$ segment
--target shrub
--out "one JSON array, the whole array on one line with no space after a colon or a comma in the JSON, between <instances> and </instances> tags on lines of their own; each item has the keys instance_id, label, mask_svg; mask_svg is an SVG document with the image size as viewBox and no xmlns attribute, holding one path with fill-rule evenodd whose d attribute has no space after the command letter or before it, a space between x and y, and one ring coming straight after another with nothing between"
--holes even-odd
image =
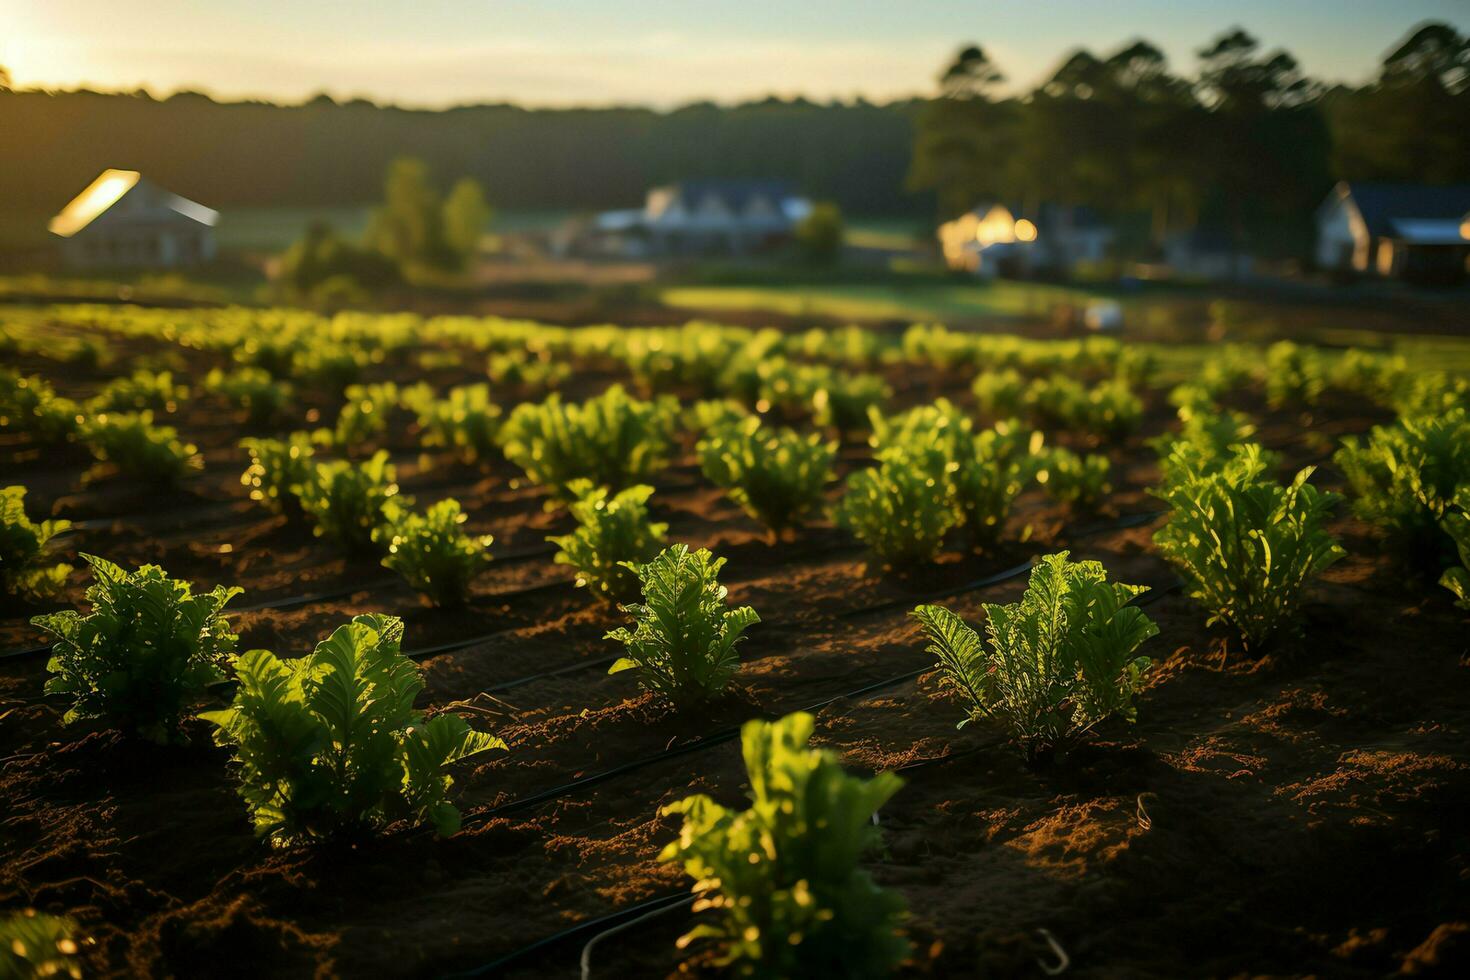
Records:
<instances>
[{"instance_id":1,"label":"shrub","mask_svg":"<svg viewBox=\"0 0 1470 980\"><path fill-rule=\"evenodd\" d=\"M1100 454L1079 455L1061 447L1050 449L1035 478L1053 500L1087 511L1093 510L1112 489L1109 480L1111 464L1107 456Z\"/></svg>"},{"instance_id":2,"label":"shrub","mask_svg":"<svg viewBox=\"0 0 1470 980\"><path fill-rule=\"evenodd\" d=\"M79 980L83 975L78 957L79 945L73 938L77 929L70 919L39 913L33 908L0 916L0 978L7 980L37 980L41 978L64 977Z\"/></svg>"},{"instance_id":3,"label":"shrub","mask_svg":"<svg viewBox=\"0 0 1470 980\"><path fill-rule=\"evenodd\" d=\"M70 609L34 618L31 623L57 637L48 669L53 675L45 687L46 693L69 695L72 702L63 722L101 718L124 731L159 743L179 740L181 720L189 699L225 677L222 670L238 641L220 611L242 589L219 586L207 593L194 594L189 583L169 578L162 568L148 564L131 573L101 558L85 554L81 556L91 566L95 582L85 592L93 610L85 615Z\"/></svg>"},{"instance_id":4,"label":"shrub","mask_svg":"<svg viewBox=\"0 0 1470 980\"><path fill-rule=\"evenodd\" d=\"M299 497L303 511L316 523L314 534L332 539L350 554L358 556L380 552L373 531L384 522L384 506L398 495L395 467L388 463L387 451L379 451L370 460L357 464L339 460L315 464L311 475L300 484ZM399 503L408 503L399 497Z\"/></svg>"},{"instance_id":5,"label":"shrub","mask_svg":"<svg viewBox=\"0 0 1470 980\"><path fill-rule=\"evenodd\" d=\"M488 384L476 384L449 389L442 401L416 394L410 401L410 407L417 412L425 446L445 449L453 452L468 463L488 462L496 453L496 440L501 424L502 409L490 400Z\"/></svg>"},{"instance_id":6,"label":"shrub","mask_svg":"<svg viewBox=\"0 0 1470 980\"><path fill-rule=\"evenodd\" d=\"M250 454L251 463L241 476L241 484L250 488L250 498L278 512L300 512L299 492L301 487L313 478L315 467L313 460L315 449L310 434L298 431L285 439L248 438L241 441L240 446Z\"/></svg>"},{"instance_id":7,"label":"shrub","mask_svg":"<svg viewBox=\"0 0 1470 980\"><path fill-rule=\"evenodd\" d=\"M631 398L620 385L614 385L597 397L580 404L563 405L555 392L540 404L521 404L512 413L499 434L505 456L524 470L532 481L550 487L561 499L570 499L569 483L582 478L617 490L645 480L666 466L677 419L677 403L671 398L643 401Z\"/></svg>"},{"instance_id":8,"label":"shrub","mask_svg":"<svg viewBox=\"0 0 1470 980\"><path fill-rule=\"evenodd\" d=\"M395 819L431 824L441 836L459 829L460 812L446 799L452 780L445 770L454 762L490 749L505 749L503 740L475 731L458 715L440 714L427 719L412 706L424 687L418 667L400 651L404 625L395 617L367 613L338 628L307 657L283 661L266 650L253 650L236 659L239 686L230 707L199 716L216 726L215 743L233 748L241 782L239 792L251 815L257 835L281 845L371 834Z\"/></svg>"},{"instance_id":9,"label":"shrub","mask_svg":"<svg viewBox=\"0 0 1470 980\"><path fill-rule=\"evenodd\" d=\"M815 724L810 714L796 713L775 722L750 721L742 729L742 747L750 785L750 808L733 812L704 795L694 795L661 810L684 819L679 838L664 849L659 860L680 863L695 881L696 911L714 910L719 920L701 924L679 940L680 947L701 939L715 940L722 948L716 963L738 975L761 977L887 977L907 955L909 946L898 930L906 910L902 897L879 887L858 863L881 844L873 816L902 787L902 779L889 772L867 779L844 773L835 752L807 747Z\"/></svg>"},{"instance_id":10,"label":"shrub","mask_svg":"<svg viewBox=\"0 0 1470 980\"><path fill-rule=\"evenodd\" d=\"M248 424L259 426L267 425L284 416L292 401L295 388L288 382L275 380L270 374L261 368L246 366L229 372L214 368L206 378L205 387L246 412Z\"/></svg>"},{"instance_id":11,"label":"shrub","mask_svg":"<svg viewBox=\"0 0 1470 980\"><path fill-rule=\"evenodd\" d=\"M1455 409L1439 414L1403 418L1395 425L1374 427L1366 444L1353 437L1346 438L1334 458L1352 492L1354 512L1363 520L1378 527L1407 561L1425 572L1438 573L1453 557L1453 543L1440 527L1459 486L1470 482L1470 417L1464 409Z\"/></svg>"},{"instance_id":12,"label":"shrub","mask_svg":"<svg viewBox=\"0 0 1470 980\"><path fill-rule=\"evenodd\" d=\"M57 396L52 386L39 376L25 376L0 368L0 430L13 430L28 433L41 443L53 444L65 441L75 434L80 424L80 409L74 401Z\"/></svg>"},{"instance_id":13,"label":"shrub","mask_svg":"<svg viewBox=\"0 0 1470 980\"><path fill-rule=\"evenodd\" d=\"M381 564L403 575L410 585L440 606L459 605L468 598L473 579L487 568L491 561L488 549L493 541L492 535L468 536L460 528L467 518L456 499L447 499L432 505L423 515L391 503L385 510L385 522L373 530L374 539L388 551Z\"/></svg>"},{"instance_id":14,"label":"shrub","mask_svg":"<svg viewBox=\"0 0 1470 980\"><path fill-rule=\"evenodd\" d=\"M988 717L1002 723L1030 761L1066 747L1109 716L1135 717L1132 699L1151 660L1135 651L1159 629L1139 608L1126 605L1146 587L1107 582L1106 571L1098 561L1069 562L1068 551L1043 557L1033 569L1022 600L1008 605L984 604L988 648L975 631L945 607L922 604L911 613L924 630L947 685L966 703L970 716L959 725Z\"/></svg>"},{"instance_id":15,"label":"shrub","mask_svg":"<svg viewBox=\"0 0 1470 980\"><path fill-rule=\"evenodd\" d=\"M794 237L805 261L815 265L830 265L839 258L844 242L844 223L842 213L837 204L830 202L816 202L809 213L798 222L794 229Z\"/></svg>"},{"instance_id":16,"label":"shrub","mask_svg":"<svg viewBox=\"0 0 1470 980\"><path fill-rule=\"evenodd\" d=\"M843 495L835 510L835 519L890 565L929 561L939 553L946 534L962 520L951 464L941 448L920 451L902 445L879 451L876 467L854 471L848 476Z\"/></svg>"},{"instance_id":17,"label":"shrub","mask_svg":"<svg viewBox=\"0 0 1470 980\"><path fill-rule=\"evenodd\" d=\"M833 464L838 446L815 433L802 436L790 429L765 427L754 417L737 423L724 424L710 432L696 445L704 475L718 486L728 489L732 498L752 516L777 531L797 525L808 514L822 508L824 487L833 479Z\"/></svg>"},{"instance_id":18,"label":"shrub","mask_svg":"<svg viewBox=\"0 0 1470 980\"><path fill-rule=\"evenodd\" d=\"M633 566L642 584L643 602L622 607L633 617L634 629L620 628L607 634L607 638L623 643L627 653L610 668L609 674L636 669L645 688L671 702L678 710L696 706L722 693L740 664L735 648L745 630L760 619L751 607L726 608L727 589L716 581L725 559L713 557L706 548L691 552L684 544L674 544L646 563Z\"/></svg>"},{"instance_id":19,"label":"shrub","mask_svg":"<svg viewBox=\"0 0 1470 980\"><path fill-rule=\"evenodd\" d=\"M158 484L173 484L203 465L194 445L180 442L175 428L168 426L153 426L153 413L145 411L140 413L101 414L89 419L82 427L81 436L99 461L110 463L123 475L142 481Z\"/></svg>"},{"instance_id":20,"label":"shrub","mask_svg":"<svg viewBox=\"0 0 1470 980\"><path fill-rule=\"evenodd\" d=\"M189 395L188 387L174 384L172 373L167 371L157 373L146 370L137 370L131 376L112 379L86 404L90 413L152 410L172 413Z\"/></svg>"},{"instance_id":21,"label":"shrub","mask_svg":"<svg viewBox=\"0 0 1470 980\"><path fill-rule=\"evenodd\" d=\"M1155 534L1155 544L1184 577L1191 595L1210 612L1209 623L1229 622L1250 647L1262 645L1295 616L1307 584L1346 553L1324 525L1339 498L1334 494L1321 492L1307 482L1314 469L1303 469L1287 487L1278 484L1266 474L1267 465L1258 445L1237 446L1231 458L1216 470L1197 470L1179 462L1177 479L1155 492L1172 509L1168 523Z\"/></svg>"},{"instance_id":22,"label":"shrub","mask_svg":"<svg viewBox=\"0 0 1470 980\"><path fill-rule=\"evenodd\" d=\"M662 548L668 524L651 522L646 504L654 491L647 485L634 486L612 495L605 487L595 487L587 480L577 480L567 486L573 497L569 510L579 526L571 534L546 538L559 549L554 562L572 566L577 572L577 586L590 588L603 597L615 601L628 601L638 596L640 582L633 566L653 558Z\"/></svg>"},{"instance_id":23,"label":"shrub","mask_svg":"<svg viewBox=\"0 0 1470 980\"><path fill-rule=\"evenodd\" d=\"M38 524L32 522L25 513L24 500L27 490L24 486L17 485L0 488L0 583L8 593L40 598L48 598L60 593L73 566L63 563L50 564L44 559L49 543L56 535L70 527L70 522L63 520L44 520Z\"/></svg>"}]
</instances>

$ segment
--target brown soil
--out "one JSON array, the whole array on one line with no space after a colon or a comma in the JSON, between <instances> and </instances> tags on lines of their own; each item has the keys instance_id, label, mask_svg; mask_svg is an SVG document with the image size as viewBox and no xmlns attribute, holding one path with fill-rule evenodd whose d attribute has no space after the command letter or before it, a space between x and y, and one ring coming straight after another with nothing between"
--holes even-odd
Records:
<instances>
[{"instance_id":1,"label":"brown soil","mask_svg":"<svg viewBox=\"0 0 1470 980\"><path fill-rule=\"evenodd\" d=\"M197 723L189 746L164 750L59 721L64 708L42 694L44 656L0 660L0 904L69 913L94 941L85 955L92 976L435 975L477 968L573 925L687 887L687 878L655 857L677 828L658 808L697 790L737 804L745 777L735 741L676 755L535 806L487 815L486 811L628 762L653 757L754 716L772 717L926 667L928 660L905 612L915 602L1061 547L1103 561L1116 579L1167 588L1174 576L1150 545L1155 524L1098 531L1099 522L1156 508L1144 491L1157 475L1144 439L1166 427L1170 411L1158 400L1143 433L1112 449L1119 487L1101 516L1070 515L1029 490L998 547L903 576L883 572L847 537L824 523L774 543L685 459L658 478L654 506L672 537L724 554L732 600L759 610L732 696L698 718L681 718L596 664L616 652L601 637L620 617L578 590L541 545L569 524L508 466L421 465L410 426L396 418L391 439L405 491L427 501L454 494L501 555L465 610L434 610L374 565L345 563L301 526L249 503L238 483L240 426L203 398L171 420L205 451L207 470L180 489L160 493L105 474L83 487L84 453L35 451L12 437L0 449L7 481L31 486L30 509L88 521L65 545L125 563L156 562L199 586L242 584L241 606L358 586L349 596L233 615L243 645L300 653L352 614L379 609L405 617L409 649L483 636L470 646L425 659L427 705L462 709L511 742L511 751L461 764L455 778L467 829L447 841L402 830L352 848L274 851L254 839L222 753ZM1088 744L1047 768L1029 769L993 729L955 726L962 713L928 673L820 708L817 739L859 770L906 767L907 785L880 813L885 851L870 863L875 876L909 900L914 973L1034 975L1055 958L1039 930L1052 935L1076 973L1095 976L1464 975L1470 968L1470 659L1465 621L1444 590L1403 582L1368 529L1343 515L1336 526L1351 554L1313 588L1302 636L1255 659L1178 592L1148 606L1162 633L1149 646L1156 661L1134 725L1106 724ZM1312 412L1269 412L1251 398L1265 441L1293 466L1326 462L1317 481L1336 486L1327 450L1384 417L1344 398ZM683 907L598 943L592 962L597 976L659 976L680 968L673 940L690 922ZM524 977L572 974L584 938L546 946L505 971ZM30 647L41 639L24 621L43 609L10 601L0 607L0 648ZM1015 577L944 601L974 622L981 603L1016 599L1025 579ZM963 393L963 383L895 375L900 403ZM76 371L55 379L65 392L85 395L99 380ZM579 374L572 395L599 387L607 375ZM439 385L469 378L469 369L432 376ZM329 416L334 399L318 394L308 404ZM506 684L584 662L588 668ZM208 366L207 356L185 352L191 370ZM844 466L864 455L849 444Z\"/></svg>"}]
</instances>

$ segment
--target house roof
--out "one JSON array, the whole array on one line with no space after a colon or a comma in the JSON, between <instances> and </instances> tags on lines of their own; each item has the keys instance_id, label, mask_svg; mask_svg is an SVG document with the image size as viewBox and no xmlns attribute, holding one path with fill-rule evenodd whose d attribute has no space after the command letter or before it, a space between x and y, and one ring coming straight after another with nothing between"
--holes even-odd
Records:
<instances>
[{"instance_id":1,"label":"house roof","mask_svg":"<svg viewBox=\"0 0 1470 980\"><path fill-rule=\"evenodd\" d=\"M1430 185L1348 182L1338 189L1357 209L1372 237L1401 237L1420 223L1454 221L1457 225L1470 211L1470 184L1434 186Z\"/></svg>"},{"instance_id":2,"label":"house roof","mask_svg":"<svg viewBox=\"0 0 1470 980\"><path fill-rule=\"evenodd\" d=\"M743 212L754 198L763 198L779 206L783 201L798 196L793 184L787 181L771 179L699 179L678 182L667 187L673 197L687 210L697 209L707 198L714 197L727 209L736 213Z\"/></svg>"},{"instance_id":3,"label":"house roof","mask_svg":"<svg viewBox=\"0 0 1470 980\"><path fill-rule=\"evenodd\" d=\"M107 169L48 222L48 231L61 237L72 237L84 229L141 185L149 186L138 171L114 169ZM159 206L198 223L212 227L218 220L218 212L192 201L153 187Z\"/></svg>"}]
</instances>

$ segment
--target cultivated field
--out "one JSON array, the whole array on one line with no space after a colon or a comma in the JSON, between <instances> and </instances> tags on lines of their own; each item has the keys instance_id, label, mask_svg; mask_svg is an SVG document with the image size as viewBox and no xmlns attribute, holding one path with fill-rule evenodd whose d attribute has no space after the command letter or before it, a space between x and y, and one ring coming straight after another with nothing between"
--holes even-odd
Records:
<instances>
[{"instance_id":1,"label":"cultivated field","mask_svg":"<svg viewBox=\"0 0 1470 980\"><path fill-rule=\"evenodd\" d=\"M635 922L590 950L593 976L647 976L712 966L720 944L674 940L720 910L690 911L684 867L658 859L684 818L660 810L695 792L740 809L750 783L740 724L810 711L817 745L857 776L893 771L904 783L880 808L860 866L906 904L902 973L1033 975L1046 968L1095 977L1453 972L1470 962L1470 717L1466 612L1440 583L1470 496L1467 384L1422 359L1307 347L1149 346L1098 338L1034 340L924 328L777 333L697 324L674 329L562 328L500 320L259 310L61 306L7 309L0 386L0 485L25 487L24 515L69 520L42 555L12 561L0 615L0 903L68 917L88 975L560 975L574 972L581 948L611 925ZM298 658L356 615L382 612L403 620L402 649L423 672L412 709L437 720L455 715L505 743L448 765L459 832L410 805L355 821L250 819L237 752L210 718L237 698L233 665L191 687L177 719L132 731L116 699L65 725L76 690L45 693L50 649L33 616L91 605L83 553L132 569L151 562L201 595L220 585L244 589L220 610L243 650ZM1158 632L1126 646L1100 624L1085 642L1115 658L1096 696L1088 653L1059 669L1037 639L1026 670L1047 692L966 695L964 666L939 664L912 609L938 603L980 628L988 605L1020 602L1035 560L1060 552L1101 563L1110 582L1148 587L1130 603ZM615 560L647 561L665 542L713 552L730 607L753 608L729 681L658 683L656 670L608 670L633 648L605 635L632 620L607 595L637 602L640 583ZM451 497L463 512L428 533L414 519ZM616 491L649 485L624 503L628 527L605 527ZM973 650L971 685L1011 667ZM1310 485L1342 500L1288 487L1310 465ZM1253 470L1233 445L1267 451ZM1047 698L1044 723L1017 706Z\"/></svg>"}]
</instances>

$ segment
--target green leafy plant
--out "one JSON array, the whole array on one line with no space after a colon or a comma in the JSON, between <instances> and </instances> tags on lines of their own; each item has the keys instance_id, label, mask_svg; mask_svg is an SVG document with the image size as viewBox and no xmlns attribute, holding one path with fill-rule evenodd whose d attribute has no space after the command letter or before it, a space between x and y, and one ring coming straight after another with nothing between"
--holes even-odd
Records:
<instances>
[{"instance_id":1,"label":"green leafy plant","mask_svg":"<svg viewBox=\"0 0 1470 980\"><path fill-rule=\"evenodd\" d=\"M668 524L652 522L646 505L654 490L645 484L631 487L614 494L585 480L575 480L567 486L573 497L569 512L579 525L571 534L547 537L548 542L559 547L554 562L572 566L577 572L577 584L613 601L630 601L638 596L640 585L636 566L654 557L662 548Z\"/></svg>"},{"instance_id":2,"label":"green leafy plant","mask_svg":"<svg viewBox=\"0 0 1470 980\"><path fill-rule=\"evenodd\" d=\"M76 933L76 926L70 919L40 913L32 908L0 916L0 977L4 980L35 980L64 977L80 980L83 975L79 958L79 944L73 937Z\"/></svg>"},{"instance_id":3,"label":"green leafy plant","mask_svg":"<svg viewBox=\"0 0 1470 980\"><path fill-rule=\"evenodd\" d=\"M1062 447L1055 447L1048 451L1035 478L1050 497L1057 501L1085 511L1093 510L1111 490L1109 479L1111 464L1107 456L1100 454L1080 455Z\"/></svg>"},{"instance_id":4,"label":"green leafy plant","mask_svg":"<svg viewBox=\"0 0 1470 980\"><path fill-rule=\"evenodd\" d=\"M490 398L488 385L482 383L450 389L442 400L417 394L406 400L417 414L424 446L449 450L470 464L486 462L493 458L497 448L496 439L500 429L502 410Z\"/></svg>"},{"instance_id":5,"label":"green leafy plant","mask_svg":"<svg viewBox=\"0 0 1470 980\"><path fill-rule=\"evenodd\" d=\"M87 404L89 413L153 410L172 414L181 402L187 400L189 393L188 387L175 384L172 373L167 371L157 373L146 370L139 370L126 377L116 378L109 382Z\"/></svg>"},{"instance_id":6,"label":"green leafy plant","mask_svg":"<svg viewBox=\"0 0 1470 980\"><path fill-rule=\"evenodd\" d=\"M357 464L340 460L315 464L311 475L299 485L298 495L302 509L315 523L314 534L330 538L354 556L379 553L381 541L375 541L374 532L385 520L384 510L389 501L396 498L399 504L406 506L411 502L398 496L395 468L389 463L387 451L379 451L370 460Z\"/></svg>"},{"instance_id":7,"label":"green leafy plant","mask_svg":"<svg viewBox=\"0 0 1470 980\"><path fill-rule=\"evenodd\" d=\"M294 388L289 382L276 380L266 371L257 367L245 366L229 372L216 368L207 375L204 388L245 411L247 424L258 426L267 425L285 416L294 396Z\"/></svg>"},{"instance_id":8,"label":"green leafy plant","mask_svg":"<svg viewBox=\"0 0 1470 980\"><path fill-rule=\"evenodd\" d=\"M723 425L710 431L696 446L704 475L717 485L725 488L750 515L777 531L797 525L807 514L822 508L824 487L833 479L833 464L838 446L815 433L802 436L790 429L763 426L755 417Z\"/></svg>"},{"instance_id":9,"label":"green leafy plant","mask_svg":"<svg viewBox=\"0 0 1470 980\"><path fill-rule=\"evenodd\" d=\"M24 376L12 371L0 368L0 431L11 430L29 433L39 442L46 444L60 443L72 437L78 430L81 418L80 408L74 401L56 395L53 386L38 376Z\"/></svg>"},{"instance_id":10,"label":"green leafy plant","mask_svg":"<svg viewBox=\"0 0 1470 980\"><path fill-rule=\"evenodd\" d=\"M200 717L216 726L215 742L233 749L241 784L239 791L259 835L278 845L369 835L396 819L431 824L440 835L453 834L460 826L460 813L446 798L453 779L445 771L453 762L488 750L507 748L502 740L474 730L457 714L440 714L427 719L412 706L424 687L418 666L401 652L402 621L394 617L367 613L338 628L306 657L283 661L267 650L251 650L237 659L235 669L239 684L230 708L202 713Z\"/></svg>"},{"instance_id":11,"label":"green leafy plant","mask_svg":"<svg viewBox=\"0 0 1470 980\"><path fill-rule=\"evenodd\" d=\"M679 862L695 881L696 912L714 911L717 921L701 923L678 941L681 948L701 939L719 943L717 966L731 968L734 975L767 978L810 977L887 978L907 955L910 946L898 930L906 914L903 898L878 886L858 862L880 847L880 833L872 817L904 785L898 776L884 772L868 780L844 773L835 752L808 747L815 723L811 715L797 712L775 722L751 721L742 727L742 749L750 785L750 807L736 812L703 795L693 795L664 808L661 814L682 816L681 835L659 855L662 862Z\"/></svg>"},{"instance_id":12,"label":"green leafy plant","mask_svg":"<svg viewBox=\"0 0 1470 980\"><path fill-rule=\"evenodd\" d=\"M532 481L552 488L562 500L572 499L568 484L580 478L617 490L645 480L666 466L678 415L677 402L668 397L646 402L631 398L620 385L613 385L601 395L580 404L563 405L556 392L539 404L526 403L515 407L499 435L505 456L524 470Z\"/></svg>"},{"instance_id":13,"label":"green leafy plant","mask_svg":"<svg viewBox=\"0 0 1470 980\"><path fill-rule=\"evenodd\" d=\"M955 466L940 447L920 450L906 446L895 446L879 451L875 467L855 471L848 476L843 495L834 511L835 519L888 564L895 565L933 560L942 547L946 534L963 520L953 474Z\"/></svg>"},{"instance_id":14,"label":"green leafy plant","mask_svg":"<svg viewBox=\"0 0 1470 980\"><path fill-rule=\"evenodd\" d=\"M1439 583L1456 595L1458 608L1470 610L1470 483L1458 488L1453 504L1453 509L1446 514L1441 527L1454 543L1459 563L1446 568Z\"/></svg>"},{"instance_id":15,"label":"green leafy plant","mask_svg":"<svg viewBox=\"0 0 1470 980\"><path fill-rule=\"evenodd\" d=\"M391 381L365 385L355 384L347 386L330 442L344 452L351 452L366 444L373 443L386 433L390 414L398 402L399 392L397 385Z\"/></svg>"},{"instance_id":16,"label":"green leafy plant","mask_svg":"<svg viewBox=\"0 0 1470 980\"><path fill-rule=\"evenodd\" d=\"M385 508L385 522L373 530L374 539L387 550L382 565L402 574L412 587L428 596L437 606L461 605L468 597L473 579L486 569L492 560L488 550L493 541L493 535L469 536L460 527L468 517L452 497L431 505L423 515L392 503Z\"/></svg>"},{"instance_id":17,"label":"green leafy plant","mask_svg":"<svg viewBox=\"0 0 1470 980\"><path fill-rule=\"evenodd\" d=\"M309 433L297 432L284 439L248 438L240 441L240 447L248 452L251 462L239 481L250 490L250 498L278 512L296 513L300 511L298 495L302 486L313 478L315 446Z\"/></svg>"},{"instance_id":18,"label":"green leafy plant","mask_svg":"<svg viewBox=\"0 0 1470 980\"><path fill-rule=\"evenodd\" d=\"M610 668L609 674L636 669L645 688L671 702L679 710L704 703L723 692L740 664L735 648L745 630L760 619L751 607L726 608L727 589L718 583L717 576L725 561L704 549L692 552L683 544L673 544L644 565L631 564L642 583L643 603L621 607L633 617L634 629L620 628L607 634L607 638L623 643L627 653Z\"/></svg>"},{"instance_id":19,"label":"green leafy plant","mask_svg":"<svg viewBox=\"0 0 1470 980\"><path fill-rule=\"evenodd\" d=\"M0 583L8 593L48 599L64 589L67 577L73 569L69 564L48 562L45 557L50 542L55 536L70 527L70 522L63 520L44 520L36 525L25 514L24 501L27 489L23 486L16 485L0 488Z\"/></svg>"},{"instance_id":20,"label":"green leafy plant","mask_svg":"<svg viewBox=\"0 0 1470 980\"><path fill-rule=\"evenodd\" d=\"M1027 385L1022 375L1013 368L994 371L987 371L977 376L972 385L972 392L981 411L992 417L1007 418L1020 414L1024 408Z\"/></svg>"},{"instance_id":21,"label":"green leafy plant","mask_svg":"<svg viewBox=\"0 0 1470 980\"><path fill-rule=\"evenodd\" d=\"M565 362L553 360L542 352L541 357L524 350L513 350L494 354L488 358L486 368L489 379L497 384L521 386L525 388L542 389L558 385L571 375L571 366Z\"/></svg>"},{"instance_id":22,"label":"green leafy plant","mask_svg":"<svg viewBox=\"0 0 1470 980\"><path fill-rule=\"evenodd\" d=\"M1215 469L1198 469L1181 460L1175 462L1176 479L1154 491L1172 510L1167 524L1154 535L1156 546L1184 577L1190 594L1210 612L1209 623L1225 622L1237 629L1249 647L1260 647L1293 619L1303 598L1306 585L1346 553L1324 526L1339 496L1319 491L1307 482L1314 469L1302 469L1286 487L1267 475L1268 465L1258 445L1236 446L1230 459Z\"/></svg>"},{"instance_id":23,"label":"green leafy plant","mask_svg":"<svg viewBox=\"0 0 1470 980\"><path fill-rule=\"evenodd\" d=\"M1268 404L1274 409L1289 405L1308 406L1316 405L1327 386L1327 375L1321 356L1315 349L1302 347L1290 341L1280 341L1267 348L1264 369L1264 376Z\"/></svg>"},{"instance_id":24,"label":"green leafy plant","mask_svg":"<svg viewBox=\"0 0 1470 980\"><path fill-rule=\"evenodd\" d=\"M1065 748L1110 716L1134 720L1132 700L1151 661L1136 650L1159 630L1140 609L1127 604L1146 588L1107 581L1106 569L1097 561L1069 562L1068 551L1043 557L1033 569L1025 594L1017 604L985 604L987 645L976 631L943 606L921 605L912 612L929 639L928 651L937 656L945 684L966 704L970 716L959 725L981 718L993 719L1004 726L1031 762Z\"/></svg>"},{"instance_id":25,"label":"green leafy plant","mask_svg":"<svg viewBox=\"0 0 1470 980\"><path fill-rule=\"evenodd\" d=\"M138 413L106 413L89 418L81 428L81 437L99 461L112 464L123 475L142 481L159 484L173 484L203 465L195 446L181 442L174 427L153 425L153 414L148 411Z\"/></svg>"},{"instance_id":26,"label":"green leafy plant","mask_svg":"<svg viewBox=\"0 0 1470 980\"><path fill-rule=\"evenodd\" d=\"M1454 557L1453 543L1440 527L1459 487L1470 482L1470 414L1458 407L1438 414L1401 418L1396 425L1374 427L1366 443L1350 436L1333 458L1352 492L1354 512L1363 520L1377 527L1410 564L1427 574L1440 572Z\"/></svg>"},{"instance_id":27,"label":"green leafy plant","mask_svg":"<svg viewBox=\"0 0 1470 980\"><path fill-rule=\"evenodd\" d=\"M72 609L33 618L32 623L57 637L48 669L53 675L45 686L46 693L68 695L72 703L63 722L100 718L128 733L158 742L177 741L188 700L224 678L223 669L238 640L220 611L242 589L219 586L207 593L195 594L189 583L172 579L158 566L146 565L131 573L97 556L81 555L93 570L94 582L85 592L92 611L84 615Z\"/></svg>"}]
</instances>

